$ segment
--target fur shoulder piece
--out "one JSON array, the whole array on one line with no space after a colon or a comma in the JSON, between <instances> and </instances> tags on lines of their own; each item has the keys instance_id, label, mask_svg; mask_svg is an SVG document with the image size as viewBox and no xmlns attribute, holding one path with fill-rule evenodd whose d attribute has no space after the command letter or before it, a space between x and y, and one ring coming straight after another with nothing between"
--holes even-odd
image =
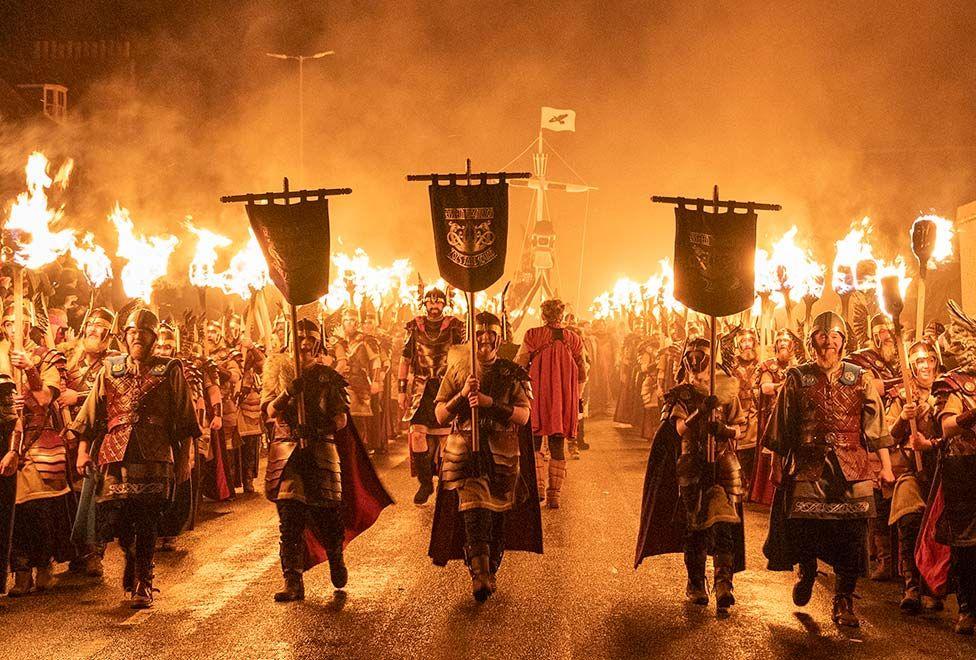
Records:
<instances>
[{"instance_id":1,"label":"fur shoulder piece","mask_svg":"<svg viewBox=\"0 0 976 660\"><path fill-rule=\"evenodd\" d=\"M521 366L510 360L502 358L497 358L493 366L494 368L502 377L511 378L523 382L527 382L531 379L529 373Z\"/></svg>"}]
</instances>

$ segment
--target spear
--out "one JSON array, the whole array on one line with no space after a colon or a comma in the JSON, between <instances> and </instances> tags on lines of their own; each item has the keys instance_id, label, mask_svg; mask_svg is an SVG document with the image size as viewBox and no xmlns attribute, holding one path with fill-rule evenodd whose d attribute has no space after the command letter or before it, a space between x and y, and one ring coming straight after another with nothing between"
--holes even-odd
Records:
<instances>
[{"instance_id":1,"label":"spear","mask_svg":"<svg viewBox=\"0 0 976 660\"><path fill-rule=\"evenodd\" d=\"M903 336L901 317L904 307L904 302L899 287L899 277L895 275L882 277L880 282L882 297L886 310L892 317L895 335L895 343L898 350L902 379L902 383L905 393L906 403L915 403L915 395L914 384L908 363L907 353ZM921 456L919 452L913 452L917 470L920 475L923 469ZM912 438L917 432L917 426L916 421L913 417L909 422Z\"/></svg>"},{"instance_id":2,"label":"spear","mask_svg":"<svg viewBox=\"0 0 976 660\"><path fill-rule=\"evenodd\" d=\"M935 221L923 217L916 220L912 226L911 235L912 250L919 264L919 276L917 292L915 337L916 341L921 340L924 326L927 266L935 247L937 227Z\"/></svg>"}]
</instances>

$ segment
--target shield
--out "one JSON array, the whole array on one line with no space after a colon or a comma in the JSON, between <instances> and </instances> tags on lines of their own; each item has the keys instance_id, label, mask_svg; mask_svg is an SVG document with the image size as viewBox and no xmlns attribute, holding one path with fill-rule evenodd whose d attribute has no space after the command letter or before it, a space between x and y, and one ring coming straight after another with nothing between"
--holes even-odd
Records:
<instances>
[{"instance_id":1,"label":"shield","mask_svg":"<svg viewBox=\"0 0 976 660\"><path fill-rule=\"evenodd\" d=\"M312 201L304 200L296 204L276 204L272 202L264 204L248 203L245 207L254 233L268 264L270 277L289 304L297 306L312 303L328 292L330 257L330 230L327 198Z\"/></svg>"},{"instance_id":2,"label":"shield","mask_svg":"<svg viewBox=\"0 0 976 660\"><path fill-rule=\"evenodd\" d=\"M694 311L715 317L728 316L750 308L754 301L754 270L757 217L755 211L740 213L726 211L718 213L708 212L700 208L688 208L680 205L675 208L676 223L674 264L675 298Z\"/></svg>"},{"instance_id":3,"label":"shield","mask_svg":"<svg viewBox=\"0 0 976 660\"><path fill-rule=\"evenodd\" d=\"M445 185L431 184L429 188L435 247L440 275L450 285L462 291L472 292L485 290L501 278L505 267L508 227L508 183L501 182L492 184L457 185L453 183Z\"/></svg>"}]
</instances>

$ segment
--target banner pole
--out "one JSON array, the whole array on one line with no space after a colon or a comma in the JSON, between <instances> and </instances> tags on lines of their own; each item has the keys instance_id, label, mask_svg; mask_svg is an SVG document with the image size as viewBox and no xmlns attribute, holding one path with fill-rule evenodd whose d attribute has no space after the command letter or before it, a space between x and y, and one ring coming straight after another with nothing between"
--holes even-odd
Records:
<instances>
[{"instance_id":1,"label":"banner pole","mask_svg":"<svg viewBox=\"0 0 976 660\"><path fill-rule=\"evenodd\" d=\"M470 329L470 344L471 376L477 378L477 344L475 320L475 296L474 292L465 292L467 300L468 314L468 326ZM478 406L471 406L471 427L472 451L476 456L480 449L479 426L479 410Z\"/></svg>"},{"instance_id":2,"label":"banner pole","mask_svg":"<svg viewBox=\"0 0 976 660\"><path fill-rule=\"evenodd\" d=\"M290 305L291 322L292 330L292 350L295 369L296 379L301 377L302 373L302 368L299 344L299 336L297 322L298 318L296 305ZM300 426L304 426L306 422L304 400L304 393L300 391L297 404L298 422ZM300 446L304 447L304 438L300 438Z\"/></svg>"}]
</instances>

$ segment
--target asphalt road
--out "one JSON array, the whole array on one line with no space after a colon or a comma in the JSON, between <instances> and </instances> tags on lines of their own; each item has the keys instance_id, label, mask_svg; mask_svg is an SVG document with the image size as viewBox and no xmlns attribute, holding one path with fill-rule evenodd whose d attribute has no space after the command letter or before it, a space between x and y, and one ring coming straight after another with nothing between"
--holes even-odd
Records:
<instances>
[{"instance_id":1,"label":"asphalt road","mask_svg":"<svg viewBox=\"0 0 976 660\"><path fill-rule=\"evenodd\" d=\"M855 632L838 631L830 619L830 579L821 578L810 605L800 611L790 603L791 575L765 571L760 551L765 529L765 511L750 509L747 518L748 570L735 578L738 603L727 618L716 618L714 607L700 608L683 603L684 569L679 555L647 560L637 573L632 568L640 492L647 452L647 443L597 420L588 427L592 448L570 464L560 511L544 511L545 556L508 553L499 578L499 592L486 604L478 605L470 598L468 574L459 562L439 570L425 557L433 505L419 508L410 503L414 490L403 450L376 460L387 487L400 504L386 510L376 525L348 547L349 584L343 592L332 591L324 564L306 575L306 601L281 605L271 601L278 584L276 511L261 495L242 496L228 504L207 504L203 523L180 539L180 551L157 556L156 584L161 590L154 609L137 613L127 607L120 588L121 559L116 547L109 549L103 582L60 574L52 591L18 599L0 598L0 656L8 658L460 658L806 658L976 658L976 641L953 634L954 601L946 613L912 618L900 614L898 585L863 582L857 604L863 627Z\"/></svg>"}]
</instances>

